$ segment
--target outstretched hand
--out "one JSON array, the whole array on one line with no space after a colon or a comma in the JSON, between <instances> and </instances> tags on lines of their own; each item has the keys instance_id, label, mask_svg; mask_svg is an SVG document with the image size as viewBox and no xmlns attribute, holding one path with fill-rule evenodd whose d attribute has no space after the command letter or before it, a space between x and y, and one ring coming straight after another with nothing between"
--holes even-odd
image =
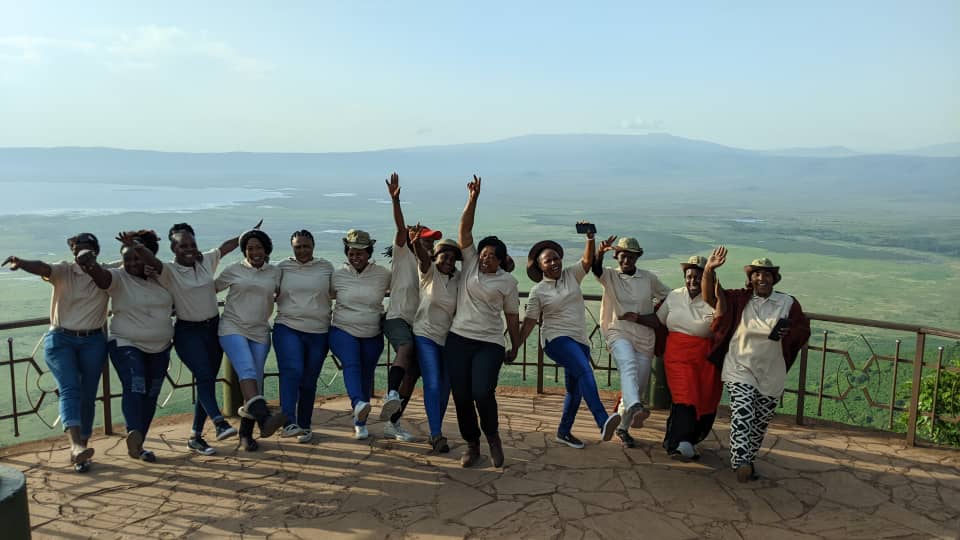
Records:
<instances>
[{"instance_id":1,"label":"outstretched hand","mask_svg":"<svg viewBox=\"0 0 960 540\"><path fill-rule=\"evenodd\" d=\"M721 245L714 249L710 256L709 256L705 265L705 270L713 270L722 266L726 262L727 250L724 246Z\"/></svg>"},{"instance_id":2,"label":"outstretched hand","mask_svg":"<svg viewBox=\"0 0 960 540\"><path fill-rule=\"evenodd\" d=\"M467 187L470 198L477 199L479 196L481 188L481 178L476 175L473 175L473 180L467 183Z\"/></svg>"},{"instance_id":3,"label":"outstretched hand","mask_svg":"<svg viewBox=\"0 0 960 540\"><path fill-rule=\"evenodd\" d=\"M408 238L411 243L418 241L421 237L422 232L424 227L418 222L416 226L408 228Z\"/></svg>"},{"instance_id":4,"label":"outstretched hand","mask_svg":"<svg viewBox=\"0 0 960 540\"><path fill-rule=\"evenodd\" d=\"M139 231L120 231L115 238L117 240L124 246L133 246L140 243L139 238L137 238Z\"/></svg>"},{"instance_id":5,"label":"outstretched hand","mask_svg":"<svg viewBox=\"0 0 960 540\"><path fill-rule=\"evenodd\" d=\"M384 180L387 186L388 192L392 199L399 199L400 194L400 190L399 177L397 173L393 172L388 180Z\"/></svg>"},{"instance_id":6,"label":"outstretched hand","mask_svg":"<svg viewBox=\"0 0 960 540\"><path fill-rule=\"evenodd\" d=\"M606 239L601 241L598 250L599 253L605 253L614 249L614 244L617 239L617 235L611 235Z\"/></svg>"},{"instance_id":7,"label":"outstretched hand","mask_svg":"<svg viewBox=\"0 0 960 540\"><path fill-rule=\"evenodd\" d=\"M0 265L1 266L5 266L9 265L11 271L17 271L20 267L20 259L15 256L8 256Z\"/></svg>"},{"instance_id":8,"label":"outstretched hand","mask_svg":"<svg viewBox=\"0 0 960 540\"><path fill-rule=\"evenodd\" d=\"M86 270L91 268L92 266L96 264L96 259L97 255L94 251L85 249L81 251L76 255L75 259L76 263Z\"/></svg>"}]
</instances>

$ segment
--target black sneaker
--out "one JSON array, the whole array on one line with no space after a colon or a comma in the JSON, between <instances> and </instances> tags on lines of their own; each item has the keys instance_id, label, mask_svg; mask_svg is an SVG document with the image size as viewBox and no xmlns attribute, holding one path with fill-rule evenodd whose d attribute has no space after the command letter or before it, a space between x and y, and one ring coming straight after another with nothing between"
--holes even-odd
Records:
<instances>
[{"instance_id":1,"label":"black sneaker","mask_svg":"<svg viewBox=\"0 0 960 540\"><path fill-rule=\"evenodd\" d=\"M221 441L237 434L237 430L233 427L226 421L226 420L222 419L215 424L216 430L216 440Z\"/></svg>"},{"instance_id":2,"label":"black sneaker","mask_svg":"<svg viewBox=\"0 0 960 540\"><path fill-rule=\"evenodd\" d=\"M631 448L636 448L636 443L635 439L631 436L627 430L623 429L617 429L616 434L621 441L624 447Z\"/></svg>"},{"instance_id":3,"label":"black sneaker","mask_svg":"<svg viewBox=\"0 0 960 540\"><path fill-rule=\"evenodd\" d=\"M584 448L585 444L580 440L571 434L569 433L567 434L557 434L555 438L556 441L567 445L573 448L580 449Z\"/></svg>"},{"instance_id":4,"label":"black sneaker","mask_svg":"<svg viewBox=\"0 0 960 540\"><path fill-rule=\"evenodd\" d=\"M208 456L216 453L215 449L209 446L205 440L201 437L195 437L188 440L188 447L199 454Z\"/></svg>"}]
</instances>

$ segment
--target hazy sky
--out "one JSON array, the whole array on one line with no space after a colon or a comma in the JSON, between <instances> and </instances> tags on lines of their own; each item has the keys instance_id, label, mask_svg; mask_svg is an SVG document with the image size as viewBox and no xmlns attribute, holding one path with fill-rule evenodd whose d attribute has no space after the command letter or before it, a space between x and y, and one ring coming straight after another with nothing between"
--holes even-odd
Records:
<instances>
[{"instance_id":1,"label":"hazy sky","mask_svg":"<svg viewBox=\"0 0 960 540\"><path fill-rule=\"evenodd\" d=\"M844 145L860 150L892 150L960 140L960 1L768 2L381 2L47 1L0 0L0 146L105 146L192 151L342 151L491 140L530 133L665 133L751 148Z\"/></svg>"}]
</instances>

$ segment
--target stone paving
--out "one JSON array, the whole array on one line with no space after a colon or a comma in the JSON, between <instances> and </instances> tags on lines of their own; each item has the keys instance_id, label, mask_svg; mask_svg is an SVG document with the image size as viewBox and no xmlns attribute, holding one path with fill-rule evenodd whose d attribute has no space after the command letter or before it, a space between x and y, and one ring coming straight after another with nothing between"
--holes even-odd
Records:
<instances>
[{"instance_id":1,"label":"stone paving","mask_svg":"<svg viewBox=\"0 0 960 540\"><path fill-rule=\"evenodd\" d=\"M184 441L190 422L186 416L159 419L145 446L156 451L159 461L148 465L127 457L122 437L97 435L92 442L98 454L90 474L75 474L69 466L63 437L1 449L2 462L24 470L28 480L33 531L36 538L206 537L255 538L663 538L771 539L776 538L960 538L960 451L906 448L900 438L830 425L797 427L784 417L773 424L757 467L763 479L740 485L727 467L728 423L720 419L698 462L672 461L659 447L666 415L656 411L638 435L640 447L628 450L613 442L601 444L586 409L581 410L574 433L589 443L585 450L570 449L553 441L563 397L557 395L535 396L523 389L505 389L500 400L506 463L502 470L493 469L487 456L474 470L459 467L460 444L451 407L445 429L454 446L450 454L429 455L426 444L382 439L382 423L373 422L369 441L353 441L348 403L343 397L317 403L314 420L319 436L307 445L280 438L263 441L260 453L236 452L234 440L214 444L220 454L210 457L187 454ZM426 420L417 397L406 414L410 431L426 439Z\"/></svg>"}]
</instances>

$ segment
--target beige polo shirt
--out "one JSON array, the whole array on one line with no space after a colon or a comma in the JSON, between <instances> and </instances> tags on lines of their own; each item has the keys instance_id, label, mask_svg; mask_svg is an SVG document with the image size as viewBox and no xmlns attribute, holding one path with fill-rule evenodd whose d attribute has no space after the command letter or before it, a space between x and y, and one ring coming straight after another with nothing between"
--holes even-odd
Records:
<instances>
[{"instance_id":1,"label":"beige polo shirt","mask_svg":"<svg viewBox=\"0 0 960 540\"><path fill-rule=\"evenodd\" d=\"M412 326L414 322L419 304L419 295L418 262L416 257L409 245L399 246L394 243L392 253L390 299L385 319L393 319L398 318L402 319Z\"/></svg>"},{"instance_id":2,"label":"beige polo shirt","mask_svg":"<svg viewBox=\"0 0 960 540\"><path fill-rule=\"evenodd\" d=\"M461 282L461 273L455 270L452 276L446 275L437 270L436 264L432 264L426 272L420 273L420 301L413 326L413 331L416 336L424 337L429 339L441 346L445 345L446 337L452 324L457 305L458 288Z\"/></svg>"},{"instance_id":3,"label":"beige polo shirt","mask_svg":"<svg viewBox=\"0 0 960 540\"><path fill-rule=\"evenodd\" d=\"M326 333L329 329L331 318L331 282L334 266L324 258L315 258L305 263L301 263L294 258L288 258L277 265L281 272L280 288L277 298L277 314L275 322L301 332L314 333Z\"/></svg>"},{"instance_id":4,"label":"beige polo shirt","mask_svg":"<svg viewBox=\"0 0 960 540\"><path fill-rule=\"evenodd\" d=\"M519 314L519 303L518 282L513 276L500 268L493 274L481 274L479 267L479 258L476 245L474 244L462 250L463 260L462 282L458 292L457 308L450 331L467 338L505 346L504 333L505 326L503 313Z\"/></svg>"},{"instance_id":5,"label":"beige polo shirt","mask_svg":"<svg viewBox=\"0 0 960 540\"><path fill-rule=\"evenodd\" d=\"M618 319L625 313L632 312L641 315L652 314L654 310L654 301L665 298L672 290L662 283L656 275L649 271L637 269L633 276L622 273L618 267L607 267L599 279L603 289L600 326L605 340L608 345L617 339L627 339L637 352L652 358L655 344L655 334L653 330L640 324Z\"/></svg>"},{"instance_id":6,"label":"beige polo shirt","mask_svg":"<svg viewBox=\"0 0 960 540\"><path fill-rule=\"evenodd\" d=\"M793 304L793 297L774 291L767 299L755 295L750 299L744 309L742 318L732 337L722 370L721 381L745 383L755 387L763 396L780 397L784 389L786 374L786 366L783 355L781 342L768 339L769 334L779 319L788 317Z\"/></svg>"},{"instance_id":7,"label":"beige polo shirt","mask_svg":"<svg viewBox=\"0 0 960 540\"><path fill-rule=\"evenodd\" d=\"M670 332L678 332L692 336L708 338L712 335L710 327L714 317L714 309L705 302L702 294L693 299L690 298L689 292L685 286L671 291L657 311L657 316Z\"/></svg>"},{"instance_id":8,"label":"beige polo shirt","mask_svg":"<svg viewBox=\"0 0 960 540\"><path fill-rule=\"evenodd\" d=\"M227 266L217 278L215 283L217 292L229 289L224 305L223 314L219 323L218 336L238 334L248 339L261 343L270 344L270 319L273 313L276 295L280 283L281 271L274 265L265 262L260 268L255 268L245 260Z\"/></svg>"},{"instance_id":9,"label":"beige polo shirt","mask_svg":"<svg viewBox=\"0 0 960 540\"><path fill-rule=\"evenodd\" d=\"M104 326L107 315L108 293L96 286L92 278L75 262L64 261L50 265L51 271L49 278L43 278L53 286L51 301L50 318L52 326L78 331L99 329Z\"/></svg>"},{"instance_id":10,"label":"beige polo shirt","mask_svg":"<svg viewBox=\"0 0 960 540\"><path fill-rule=\"evenodd\" d=\"M537 320L542 316L541 337L541 344L559 337L568 337L584 345L590 346L586 330L585 305L580 285L586 274L580 261L564 269L558 280L552 280L546 277L540 282L534 285L530 290L525 318Z\"/></svg>"},{"instance_id":11,"label":"beige polo shirt","mask_svg":"<svg viewBox=\"0 0 960 540\"><path fill-rule=\"evenodd\" d=\"M381 333L381 317L384 312L383 301L391 283L391 271L370 261L366 268L359 274L348 262L333 272L332 284L336 299L332 315L332 325L357 338L375 337Z\"/></svg>"},{"instance_id":12,"label":"beige polo shirt","mask_svg":"<svg viewBox=\"0 0 960 540\"><path fill-rule=\"evenodd\" d=\"M154 279L146 279L134 276L122 269L111 269L112 282L107 291L111 298L110 339L116 341L118 346L131 346L147 353L159 353L170 347L174 332L172 317L173 303L173 296Z\"/></svg>"},{"instance_id":13,"label":"beige polo shirt","mask_svg":"<svg viewBox=\"0 0 960 540\"><path fill-rule=\"evenodd\" d=\"M198 322L207 320L219 315L219 311L214 280L214 276L221 258L219 249L214 249L203 253L202 261L197 261L193 267L183 266L175 262L163 262L163 269L157 281L168 290L173 297L177 318L186 321Z\"/></svg>"}]
</instances>

